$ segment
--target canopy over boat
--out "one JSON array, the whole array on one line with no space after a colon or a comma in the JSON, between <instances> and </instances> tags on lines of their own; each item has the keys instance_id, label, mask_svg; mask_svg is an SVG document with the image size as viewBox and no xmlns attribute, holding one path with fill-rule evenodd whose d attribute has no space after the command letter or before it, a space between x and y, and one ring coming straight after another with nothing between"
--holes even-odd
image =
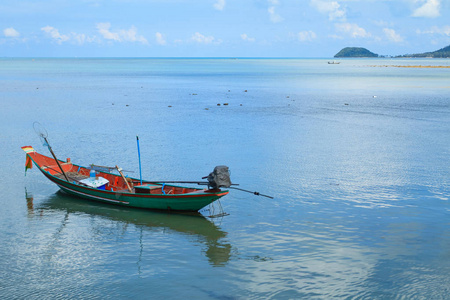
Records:
<instances>
[{"instance_id":1,"label":"canopy over boat","mask_svg":"<svg viewBox=\"0 0 450 300\"><path fill-rule=\"evenodd\" d=\"M231 183L227 166L218 166L208 177L208 189L196 188L173 185L160 182L143 181L138 179L125 177L120 168L116 167L119 174L113 174L111 168L101 170L73 164L70 159L63 161L40 154L32 146L25 146L21 148L27 153L26 169L31 168L34 163L45 176L62 190L70 194L91 200L131 207L175 211L197 211L228 194L229 190L222 190L221 187L230 187Z\"/></svg>"}]
</instances>

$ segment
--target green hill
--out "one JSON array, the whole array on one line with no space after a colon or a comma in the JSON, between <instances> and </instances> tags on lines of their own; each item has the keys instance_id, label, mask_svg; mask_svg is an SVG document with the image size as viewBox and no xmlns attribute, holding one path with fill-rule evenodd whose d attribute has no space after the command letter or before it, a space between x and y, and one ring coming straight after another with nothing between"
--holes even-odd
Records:
<instances>
[{"instance_id":1,"label":"green hill","mask_svg":"<svg viewBox=\"0 0 450 300\"><path fill-rule=\"evenodd\" d=\"M378 57L379 55L372 52L364 48L356 47L347 47L345 48L344 48L340 51L334 56L335 58L352 57Z\"/></svg>"},{"instance_id":2,"label":"green hill","mask_svg":"<svg viewBox=\"0 0 450 300\"><path fill-rule=\"evenodd\" d=\"M448 46L433 52L429 52L417 54L408 54L400 56L398 57L423 57L442 58L450 58L450 45Z\"/></svg>"}]
</instances>

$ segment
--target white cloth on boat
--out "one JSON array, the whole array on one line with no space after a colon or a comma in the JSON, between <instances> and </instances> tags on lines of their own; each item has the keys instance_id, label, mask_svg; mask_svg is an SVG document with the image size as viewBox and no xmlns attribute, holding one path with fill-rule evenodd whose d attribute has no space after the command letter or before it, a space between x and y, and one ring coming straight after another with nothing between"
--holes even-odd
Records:
<instances>
[{"instance_id":1,"label":"white cloth on boat","mask_svg":"<svg viewBox=\"0 0 450 300\"><path fill-rule=\"evenodd\" d=\"M91 177L78 181L81 183L85 185L90 187L97 188L107 184L109 182L106 178L100 177Z\"/></svg>"}]
</instances>

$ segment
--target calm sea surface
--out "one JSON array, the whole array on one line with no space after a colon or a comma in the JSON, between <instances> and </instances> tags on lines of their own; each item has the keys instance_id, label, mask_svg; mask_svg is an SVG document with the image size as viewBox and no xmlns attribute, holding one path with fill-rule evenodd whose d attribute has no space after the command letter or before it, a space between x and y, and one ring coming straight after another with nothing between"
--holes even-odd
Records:
<instances>
[{"instance_id":1,"label":"calm sea surface","mask_svg":"<svg viewBox=\"0 0 450 300\"><path fill-rule=\"evenodd\" d=\"M0 177L2 181L0 201L0 299L307 299L353 298L374 299L450 299L450 68L398 68L385 65L421 65L450 66L450 60L400 60L378 59L342 60L340 64L329 65L326 59L0 59ZM217 165L229 165L233 181L243 188L275 196L274 200L234 191L220 201L228 216L210 219L206 210L199 217L128 209L85 201L62 193L34 167L24 175L25 154L19 147L30 144L42 153L49 154L32 129L35 120L47 128L49 140L57 156L81 164L118 165L133 172L130 176L139 177L136 135L140 137L143 177L150 180L199 180Z\"/></svg>"}]
</instances>

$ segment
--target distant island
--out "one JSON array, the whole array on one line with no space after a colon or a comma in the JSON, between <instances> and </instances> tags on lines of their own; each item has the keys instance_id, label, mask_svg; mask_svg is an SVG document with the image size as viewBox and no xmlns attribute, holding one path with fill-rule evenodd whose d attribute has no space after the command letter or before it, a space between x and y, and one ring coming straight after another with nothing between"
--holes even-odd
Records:
<instances>
[{"instance_id":1,"label":"distant island","mask_svg":"<svg viewBox=\"0 0 450 300\"><path fill-rule=\"evenodd\" d=\"M450 45L448 46L433 52L428 52L417 54L408 54L400 56L396 56L398 57L415 58L427 57L428 58L450 58Z\"/></svg>"},{"instance_id":2,"label":"distant island","mask_svg":"<svg viewBox=\"0 0 450 300\"><path fill-rule=\"evenodd\" d=\"M334 57L339 58L359 57L357 58L366 57L385 57L408 58L450 58L450 45L436 51L416 54L408 54L396 56L381 56L370 51L364 48L358 47L348 47L344 48L337 53Z\"/></svg>"},{"instance_id":3,"label":"distant island","mask_svg":"<svg viewBox=\"0 0 450 300\"><path fill-rule=\"evenodd\" d=\"M345 48L344 48L340 51L334 56L335 58L354 57L379 57L379 55L372 52L364 48L358 47L347 47Z\"/></svg>"}]
</instances>

